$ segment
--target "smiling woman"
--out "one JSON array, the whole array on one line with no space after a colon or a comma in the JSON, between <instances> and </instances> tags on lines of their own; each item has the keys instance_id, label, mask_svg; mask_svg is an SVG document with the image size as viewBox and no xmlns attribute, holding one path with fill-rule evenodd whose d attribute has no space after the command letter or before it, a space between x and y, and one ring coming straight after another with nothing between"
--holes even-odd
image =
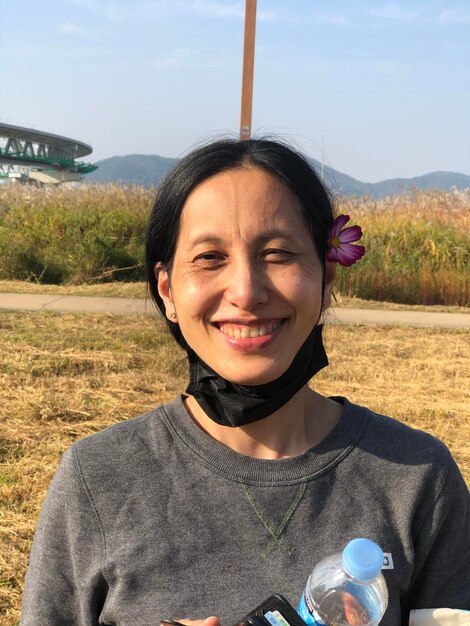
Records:
<instances>
[{"instance_id":1,"label":"smiling woman","mask_svg":"<svg viewBox=\"0 0 470 626\"><path fill-rule=\"evenodd\" d=\"M188 198L182 216L177 246L171 269L171 287L169 271L158 264L158 287L168 318L174 310L181 331L191 349L222 376L237 383L250 385L267 383L284 373L319 319L322 306L329 306L334 273L329 265L328 284L322 289L324 266L320 261L311 237L297 210L295 195L274 176L256 168L245 168L221 173L198 186Z\"/></svg>"},{"instance_id":2,"label":"smiling woman","mask_svg":"<svg viewBox=\"0 0 470 626\"><path fill-rule=\"evenodd\" d=\"M339 551L354 537L369 537L387 551L389 568L384 571L390 602L381 624L391 626L407 624L410 610L434 607L470 609L470 596L466 574L470 566L470 511L468 490L446 446L435 438L349 402L343 397L324 397L315 391L311 378L328 363L322 342L321 314L330 304L335 274L334 259L349 266L364 253L351 242L358 240L359 230L340 232L348 216L335 219L329 196L305 158L280 142L260 139L246 141L222 140L198 149L183 159L161 185L154 205L147 236L147 271L151 293L173 336L187 352L190 373L187 393L145 415L119 424L79 442L65 454L47 496L33 546L23 602L22 624L151 624L170 619L207 618L205 626L232 625L272 593L280 593L296 605L315 561Z\"/></svg>"}]
</instances>

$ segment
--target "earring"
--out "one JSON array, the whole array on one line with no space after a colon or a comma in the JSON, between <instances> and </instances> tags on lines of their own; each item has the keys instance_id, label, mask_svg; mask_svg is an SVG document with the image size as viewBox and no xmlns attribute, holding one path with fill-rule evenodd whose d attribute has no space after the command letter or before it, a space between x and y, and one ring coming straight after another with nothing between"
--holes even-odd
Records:
<instances>
[{"instance_id":1,"label":"earring","mask_svg":"<svg viewBox=\"0 0 470 626\"><path fill-rule=\"evenodd\" d=\"M172 312L170 315L170 316L172 319L176 319L177 315L176 317L176 312Z\"/></svg>"}]
</instances>

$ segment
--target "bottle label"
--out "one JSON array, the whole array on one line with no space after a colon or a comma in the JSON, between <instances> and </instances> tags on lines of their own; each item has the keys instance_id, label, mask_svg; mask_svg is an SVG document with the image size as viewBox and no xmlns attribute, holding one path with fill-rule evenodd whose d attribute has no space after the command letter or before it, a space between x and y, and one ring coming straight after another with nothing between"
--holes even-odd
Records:
<instances>
[{"instance_id":1,"label":"bottle label","mask_svg":"<svg viewBox=\"0 0 470 626\"><path fill-rule=\"evenodd\" d=\"M307 598L305 592L301 598L301 599L297 608L297 612L300 616L306 623L309 626L327 626L324 621L320 618L314 609L310 605Z\"/></svg>"}]
</instances>

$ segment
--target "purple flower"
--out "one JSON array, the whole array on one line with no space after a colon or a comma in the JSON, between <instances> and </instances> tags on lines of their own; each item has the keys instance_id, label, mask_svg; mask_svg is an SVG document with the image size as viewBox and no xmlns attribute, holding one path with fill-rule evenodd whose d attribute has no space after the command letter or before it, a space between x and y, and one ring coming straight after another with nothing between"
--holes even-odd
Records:
<instances>
[{"instance_id":1,"label":"purple flower","mask_svg":"<svg viewBox=\"0 0 470 626\"><path fill-rule=\"evenodd\" d=\"M360 245L354 245L352 242L358 241L362 236L362 229L358 226L344 228L345 224L350 220L350 215L340 215L334 221L329 230L329 234L327 260L333 262L337 262L345 267L349 267L364 256L365 252L365 247Z\"/></svg>"}]
</instances>

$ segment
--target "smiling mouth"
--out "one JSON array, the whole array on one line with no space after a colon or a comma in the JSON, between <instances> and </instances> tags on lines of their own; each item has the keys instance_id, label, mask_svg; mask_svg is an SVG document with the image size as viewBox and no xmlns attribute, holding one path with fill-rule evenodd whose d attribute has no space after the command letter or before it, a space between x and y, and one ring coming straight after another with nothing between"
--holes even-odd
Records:
<instances>
[{"instance_id":1,"label":"smiling mouth","mask_svg":"<svg viewBox=\"0 0 470 626\"><path fill-rule=\"evenodd\" d=\"M249 326L237 324L226 324L216 325L221 332L229 337L237 339L250 339L272 334L276 330L283 324L285 320L274 320L270 322L257 325L256 326L252 325Z\"/></svg>"}]
</instances>

